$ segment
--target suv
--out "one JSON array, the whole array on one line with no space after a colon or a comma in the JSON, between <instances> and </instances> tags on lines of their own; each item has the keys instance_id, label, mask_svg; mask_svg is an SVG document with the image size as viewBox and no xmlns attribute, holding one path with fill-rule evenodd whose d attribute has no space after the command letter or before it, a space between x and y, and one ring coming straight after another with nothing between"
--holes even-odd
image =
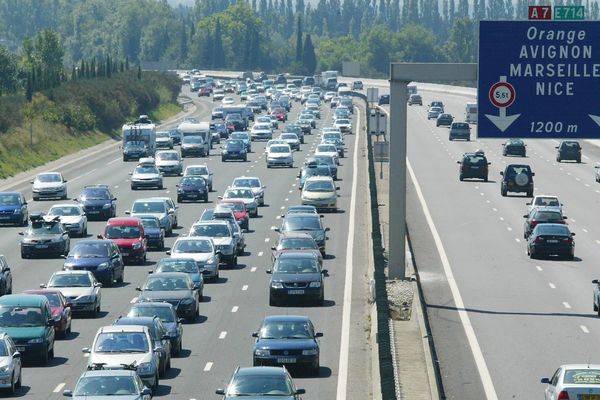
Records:
<instances>
[{"instance_id":1,"label":"suv","mask_svg":"<svg viewBox=\"0 0 600 400\"><path fill-rule=\"evenodd\" d=\"M422 106L423 104L421 95L417 94L411 94L408 100L408 105L412 105L417 104Z\"/></svg>"},{"instance_id":2,"label":"suv","mask_svg":"<svg viewBox=\"0 0 600 400\"><path fill-rule=\"evenodd\" d=\"M491 163L487 161L487 160L483 152L477 152L473 153L464 153L461 161L456 161L460 165L459 172L459 180L462 181L466 178L472 178L483 179L486 183L488 180L488 167Z\"/></svg>"},{"instance_id":3,"label":"suv","mask_svg":"<svg viewBox=\"0 0 600 400\"><path fill-rule=\"evenodd\" d=\"M466 141L470 141L470 125L465 122L452 122L449 133L449 140L451 141L455 139L465 139Z\"/></svg>"},{"instance_id":4,"label":"suv","mask_svg":"<svg viewBox=\"0 0 600 400\"><path fill-rule=\"evenodd\" d=\"M564 160L570 160L578 162L576 163L581 163L581 147L578 141L562 141L559 145L555 147L557 150L556 162L560 162Z\"/></svg>"},{"instance_id":5,"label":"suv","mask_svg":"<svg viewBox=\"0 0 600 400\"><path fill-rule=\"evenodd\" d=\"M363 90L363 82L361 81L354 81L352 84L352 90Z\"/></svg>"},{"instance_id":6,"label":"suv","mask_svg":"<svg viewBox=\"0 0 600 400\"><path fill-rule=\"evenodd\" d=\"M506 166L504 171L499 173L502 177L501 186L501 195L506 197L508 192L526 193L529 198L533 196L534 187L533 176L536 174L531 171L530 165L510 164Z\"/></svg>"},{"instance_id":7,"label":"suv","mask_svg":"<svg viewBox=\"0 0 600 400\"><path fill-rule=\"evenodd\" d=\"M378 105L389 105L390 103L390 95L381 95L378 102Z\"/></svg>"}]
</instances>

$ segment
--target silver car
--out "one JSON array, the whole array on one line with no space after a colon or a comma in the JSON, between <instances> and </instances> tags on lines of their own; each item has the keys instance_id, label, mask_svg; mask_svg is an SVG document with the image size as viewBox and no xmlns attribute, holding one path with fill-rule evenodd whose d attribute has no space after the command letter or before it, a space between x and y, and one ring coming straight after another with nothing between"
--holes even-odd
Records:
<instances>
[{"instance_id":1,"label":"silver car","mask_svg":"<svg viewBox=\"0 0 600 400\"><path fill-rule=\"evenodd\" d=\"M197 165L190 165L185 168L184 176L200 176L204 178L208 185L209 191L213 191L213 173L210 169L207 164L201 164Z\"/></svg>"},{"instance_id":2,"label":"silver car","mask_svg":"<svg viewBox=\"0 0 600 400\"><path fill-rule=\"evenodd\" d=\"M183 162L181 158L179 153L175 150L164 150L162 151L158 151L155 156L156 160L156 166L160 172L164 175L181 175L183 171Z\"/></svg>"},{"instance_id":3,"label":"silver car","mask_svg":"<svg viewBox=\"0 0 600 400\"><path fill-rule=\"evenodd\" d=\"M60 222L67 231L70 236L75 235L82 237L87 236L87 231L88 223L86 215L82 205L69 203L57 204L51 207L47 214L48 217L59 217Z\"/></svg>"},{"instance_id":4,"label":"silver car","mask_svg":"<svg viewBox=\"0 0 600 400\"><path fill-rule=\"evenodd\" d=\"M235 237L228 222L223 220L215 220L211 221L204 221L195 223L190 230L188 236L193 237L211 237L214 245L217 250L220 251L220 261L226 263L228 267L235 267L238 261L237 258L238 255L237 248L238 237Z\"/></svg>"},{"instance_id":5,"label":"silver car","mask_svg":"<svg viewBox=\"0 0 600 400\"><path fill-rule=\"evenodd\" d=\"M108 398L117 398L121 400L150 400L152 397L152 390L145 386L143 382L134 370L101 370L93 370L84 372L79 379L73 390L63 390L63 396L67 397L71 397L76 400L88 400L91 398Z\"/></svg>"},{"instance_id":6,"label":"silver car","mask_svg":"<svg viewBox=\"0 0 600 400\"><path fill-rule=\"evenodd\" d=\"M55 289L60 291L64 295L68 302L72 304L71 308L73 312L85 312L93 316L97 316L101 309L101 290L102 284L97 281L92 272L84 270L67 270L54 272L47 284L40 284L41 288Z\"/></svg>"},{"instance_id":7,"label":"silver car","mask_svg":"<svg viewBox=\"0 0 600 400\"><path fill-rule=\"evenodd\" d=\"M148 164L139 164L130 175L131 175L130 182L131 189L135 190L139 188L152 188L163 189L163 177L156 165Z\"/></svg>"},{"instance_id":8,"label":"silver car","mask_svg":"<svg viewBox=\"0 0 600 400\"><path fill-rule=\"evenodd\" d=\"M203 275L207 279L211 279L216 282L219 277L219 273L220 251L215 248L212 238L208 237L203 237L189 236L191 237L178 238L168 253L173 258L191 258L195 260Z\"/></svg>"},{"instance_id":9,"label":"silver car","mask_svg":"<svg viewBox=\"0 0 600 400\"><path fill-rule=\"evenodd\" d=\"M21 373L21 356L16 347L12 339L8 335L7 333L0 333L0 388L7 390L9 394L14 394L16 389L21 387L22 378Z\"/></svg>"},{"instance_id":10,"label":"silver car","mask_svg":"<svg viewBox=\"0 0 600 400\"><path fill-rule=\"evenodd\" d=\"M37 175L30 183L33 185L32 190L32 197L34 201L42 199L57 198L65 199L68 197L66 184L67 182L60 172L45 172Z\"/></svg>"},{"instance_id":11,"label":"silver car","mask_svg":"<svg viewBox=\"0 0 600 400\"><path fill-rule=\"evenodd\" d=\"M258 203L256 198L251 188L249 187L236 187L234 188L228 188L220 199L242 199L251 218L252 217L258 217Z\"/></svg>"},{"instance_id":12,"label":"silver car","mask_svg":"<svg viewBox=\"0 0 600 400\"><path fill-rule=\"evenodd\" d=\"M161 228L165 231L167 235L172 235L174 226L172 216L176 209L171 208L162 200L158 198L147 198L145 199L139 199L134 202L130 211L126 211L125 214L135 217L142 215L151 215L156 217L159 219Z\"/></svg>"},{"instance_id":13,"label":"silver car","mask_svg":"<svg viewBox=\"0 0 600 400\"><path fill-rule=\"evenodd\" d=\"M160 148L173 149L174 146L173 139L169 133L168 131L157 131L156 134L155 144L157 149Z\"/></svg>"},{"instance_id":14,"label":"silver car","mask_svg":"<svg viewBox=\"0 0 600 400\"><path fill-rule=\"evenodd\" d=\"M257 201L259 206L264 206L264 199L266 186L261 184L260 178L256 177L250 177L242 176L234 179L234 180L231 186L233 188L238 188L242 187L251 189Z\"/></svg>"}]
</instances>

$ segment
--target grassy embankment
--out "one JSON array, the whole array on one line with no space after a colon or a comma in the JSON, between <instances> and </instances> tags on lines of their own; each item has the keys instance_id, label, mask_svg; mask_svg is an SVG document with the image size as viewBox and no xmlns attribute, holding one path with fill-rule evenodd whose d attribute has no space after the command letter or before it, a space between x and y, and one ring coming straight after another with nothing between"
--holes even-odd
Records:
<instances>
[{"instance_id":1,"label":"grassy embankment","mask_svg":"<svg viewBox=\"0 0 600 400\"><path fill-rule=\"evenodd\" d=\"M155 121L163 120L182 110L176 101L180 88L179 79L175 76L149 72L144 72L141 80L137 80L136 72L130 71L115 75L111 78L83 79L66 83L56 88L34 94L32 102L28 104L22 95L13 95L0 97L0 178L5 178L26 170L100 143L109 139L119 140L121 124L143 114L148 114Z\"/></svg>"}]
</instances>

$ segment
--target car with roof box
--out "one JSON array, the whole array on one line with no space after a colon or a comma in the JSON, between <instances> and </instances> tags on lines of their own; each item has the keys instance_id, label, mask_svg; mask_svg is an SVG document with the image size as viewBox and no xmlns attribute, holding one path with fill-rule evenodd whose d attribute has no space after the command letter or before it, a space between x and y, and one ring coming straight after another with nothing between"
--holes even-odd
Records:
<instances>
[{"instance_id":1,"label":"car with roof box","mask_svg":"<svg viewBox=\"0 0 600 400\"><path fill-rule=\"evenodd\" d=\"M477 151L479 152L468 153L464 153L461 160L456 162L460 165L459 170L459 180L462 181L465 179L481 179L486 182L488 181L488 172L490 163L483 152Z\"/></svg>"},{"instance_id":2,"label":"car with roof box","mask_svg":"<svg viewBox=\"0 0 600 400\"><path fill-rule=\"evenodd\" d=\"M43 213L34 213L30 215L30 222L26 230L18 233L22 236L20 243L21 258L40 257L47 257L52 256L57 257L67 255L70 249L70 238L68 233L64 227L60 222L60 217L57 216L49 218L45 218Z\"/></svg>"}]
</instances>

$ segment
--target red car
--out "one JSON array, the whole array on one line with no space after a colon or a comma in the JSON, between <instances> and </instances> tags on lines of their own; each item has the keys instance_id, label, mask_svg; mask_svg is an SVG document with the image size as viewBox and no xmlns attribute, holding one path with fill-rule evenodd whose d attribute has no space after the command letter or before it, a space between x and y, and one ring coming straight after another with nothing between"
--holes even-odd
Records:
<instances>
[{"instance_id":1,"label":"red car","mask_svg":"<svg viewBox=\"0 0 600 400\"><path fill-rule=\"evenodd\" d=\"M98 235L98 239L108 239L114 241L119 248L124 262L137 262L143 264L146 262L147 247L147 240L142 223L139 218L131 217L120 217L116 218L110 218L107 222L103 235Z\"/></svg>"},{"instance_id":2,"label":"red car","mask_svg":"<svg viewBox=\"0 0 600 400\"><path fill-rule=\"evenodd\" d=\"M55 331L60 336L65 337L71 333L72 316L71 303L69 303L60 291L49 289L43 289L39 290L28 290L23 293L30 294L42 295L48 298L50 304Z\"/></svg>"},{"instance_id":3,"label":"red car","mask_svg":"<svg viewBox=\"0 0 600 400\"><path fill-rule=\"evenodd\" d=\"M207 96L207 97L211 95L212 94L212 90L211 87L207 86L201 86L198 92L198 97Z\"/></svg>"},{"instance_id":4,"label":"red car","mask_svg":"<svg viewBox=\"0 0 600 400\"><path fill-rule=\"evenodd\" d=\"M244 229L249 230L249 214L246 208L243 200L237 199L222 199L220 203L229 206L232 210L234 214L235 219L239 223L241 228Z\"/></svg>"},{"instance_id":5,"label":"red car","mask_svg":"<svg viewBox=\"0 0 600 400\"><path fill-rule=\"evenodd\" d=\"M271 115L275 116L279 121L283 121L283 122L287 121L287 114L285 109L280 107L277 107L272 110Z\"/></svg>"}]
</instances>

